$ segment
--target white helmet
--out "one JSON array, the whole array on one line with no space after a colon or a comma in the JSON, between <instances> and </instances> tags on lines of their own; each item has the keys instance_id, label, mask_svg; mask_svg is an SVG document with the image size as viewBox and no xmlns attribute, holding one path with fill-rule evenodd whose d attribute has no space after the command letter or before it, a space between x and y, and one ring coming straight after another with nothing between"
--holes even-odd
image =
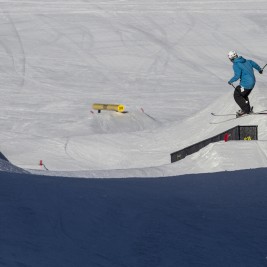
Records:
<instances>
[{"instance_id":1,"label":"white helmet","mask_svg":"<svg viewBox=\"0 0 267 267\"><path fill-rule=\"evenodd\" d=\"M239 56L237 54L235 51L230 51L228 54L228 58L232 61Z\"/></svg>"}]
</instances>

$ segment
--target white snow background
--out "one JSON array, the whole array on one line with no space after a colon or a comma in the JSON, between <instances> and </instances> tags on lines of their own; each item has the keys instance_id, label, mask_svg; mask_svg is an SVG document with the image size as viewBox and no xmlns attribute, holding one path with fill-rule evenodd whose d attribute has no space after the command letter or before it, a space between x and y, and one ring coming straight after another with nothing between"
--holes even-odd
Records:
<instances>
[{"instance_id":1,"label":"white snow background","mask_svg":"<svg viewBox=\"0 0 267 267\"><path fill-rule=\"evenodd\" d=\"M0 1L0 34L0 86L1 90L0 105L0 150L15 166L40 172L40 159L50 172L43 171L48 174L87 177L150 177L262 167L266 166L267 140L266 122L267 116L252 116L213 126L211 112L232 113L239 109L232 98L233 88L226 83L233 75L232 66L227 57L228 51L234 49L241 55L254 60L261 66L267 63L266 35L267 15L267 1L261 1L120 1L54 1ZM234 142L214 144L178 163L170 164L170 153L229 129L236 125L259 125L259 142ZM257 84L251 95L251 102L255 110L267 109L267 76L256 73ZM128 113L122 114L113 112L91 113L92 103L124 104Z\"/></svg>"},{"instance_id":2,"label":"white snow background","mask_svg":"<svg viewBox=\"0 0 267 267\"><path fill-rule=\"evenodd\" d=\"M233 49L246 58L254 59L261 67L267 63L267 0L216 1L132 0L64 0L42 1L0 0L0 150L12 164L0 158L0 266L17 267L125 267L174 267L208 266L261 267L267 264L267 233L266 229L267 187L266 171L267 159L267 115L253 115L219 124L210 123L225 119L212 117L209 113L234 113L238 108L233 99L233 88L226 83L233 76L232 65L226 54ZM259 141L234 141L214 143L176 163L170 164L170 153L225 131L237 125L258 125ZM256 73L257 83L250 97L255 111L267 109L267 68L262 76ZM104 112L91 112L93 103L124 104L128 113ZM39 165L41 159L48 170ZM87 179L83 178L110 178L106 179Z\"/></svg>"}]
</instances>

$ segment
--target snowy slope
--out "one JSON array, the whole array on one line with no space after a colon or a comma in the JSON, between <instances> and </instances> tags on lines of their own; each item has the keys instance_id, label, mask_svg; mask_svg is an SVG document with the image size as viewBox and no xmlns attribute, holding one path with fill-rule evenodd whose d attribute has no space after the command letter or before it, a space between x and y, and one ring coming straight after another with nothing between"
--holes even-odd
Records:
<instances>
[{"instance_id":1,"label":"snowy slope","mask_svg":"<svg viewBox=\"0 0 267 267\"><path fill-rule=\"evenodd\" d=\"M249 117L219 125L211 125L210 112L234 112L237 108L232 98L233 88L226 84L232 74L231 65L226 56L229 50L235 49L245 57L250 57L263 66L267 60L266 41L267 1L246 1L103 1L96 3L89 1L41 1L27 2L17 0L0 2L1 13L0 76L1 93L0 106L0 150L14 165L40 171L39 161L43 160L47 168L60 174L76 171L77 176L113 177L130 176L152 176L157 173L164 175L260 167L265 165L266 117ZM170 165L170 153L221 132L238 124L259 124L260 142L251 142L249 152L244 154L244 161L240 161L240 151L245 151L245 146L240 148L241 143L211 146L181 163ZM266 109L267 85L266 75L258 76L258 83L250 98L256 110ZM94 102L125 104L128 114L107 113L93 114L89 111ZM230 156L235 165L231 165L224 160ZM199 168L195 163L200 161L206 161ZM255 160L250 160L253 154L259 155ZM213 153L218 155L214 166Z\"/></svg>"},{"instance_id":2,"label":"snowy slope","mask_svg":"<svg viewBox=\"0 0 267 267\"><path fill-rule=\"evenodd\" d=\"M267 116L249 116L219 124L210 124L223 119L210 116L210 112L233 113L238 109L232 97L233 88L226 84L232 74L231 65L226 56L229 50L236 49L242 56L252 58L262 66L267 63L266 37L267 27L267 0L204 0L200 1L154 0L60 0L46 1L2 0L0 6L0 150L13 164L0 159L0 266L77 267L92 266L119 267L228 266L243 267L266 266L266 202L266 168L254 169L267 166ZM259 125L259 141L234 141L214 143L179 162L170 165L170 153L229 129L237 125ZM258 83L250 97L255 111L267 109L267 75L256 75ZM128 113L123 114L111 112L91 113L91 105L95 102L125 104ZM93 178L143 177L145 179L78 179L78 177ZM42 160L48 170L38 164ZM28 169L32 174L20 168Z\"/></svg>"}]
</instances>

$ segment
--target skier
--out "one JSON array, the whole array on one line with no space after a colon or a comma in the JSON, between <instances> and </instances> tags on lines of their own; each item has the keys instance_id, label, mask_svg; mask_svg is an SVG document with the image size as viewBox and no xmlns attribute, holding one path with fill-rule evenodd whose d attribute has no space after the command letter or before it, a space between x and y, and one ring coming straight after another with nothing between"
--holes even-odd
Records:
<instances>
[{"instance_id":1,"label":"skier","mask_svg":"<svg viewBox=\"0 0 267 267\"><path fill-rule=\"evenodd\" d=\"M234 95L234 99L241 109L237 112L237 116L241 116L245 114L249 114L254 109L250 107L249 99L248 97L255 85L256 81L253 68L257 70L261 75L263 72L263 70L258 64L251 60L247 60L241 56L238 56L235 51L231 51L228 53L228 57L231 62L233 62L234 77L229 80L227 84L231 85L235 82L240 79L240 84L235 88Z\"/></svg>"}]
</instances>

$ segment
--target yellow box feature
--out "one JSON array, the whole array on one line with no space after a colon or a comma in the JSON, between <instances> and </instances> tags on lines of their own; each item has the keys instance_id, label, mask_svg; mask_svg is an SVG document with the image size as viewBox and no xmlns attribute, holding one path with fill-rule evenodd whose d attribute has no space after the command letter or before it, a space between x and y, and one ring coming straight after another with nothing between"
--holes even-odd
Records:
<instances>
[{"instance_id":1,"label":"yellow box feature","mask_svg":"<svg viewBox=\"0 0 267 267\"><path fill-rule=\"evenodd\" d=\"M99 110L97 111L104 110L108 110L120 112L123 112L125 109L124 105L118 104L102 104L96 103L92 105L92 108L95 110Z\"/></svg>"}]
</instances>

